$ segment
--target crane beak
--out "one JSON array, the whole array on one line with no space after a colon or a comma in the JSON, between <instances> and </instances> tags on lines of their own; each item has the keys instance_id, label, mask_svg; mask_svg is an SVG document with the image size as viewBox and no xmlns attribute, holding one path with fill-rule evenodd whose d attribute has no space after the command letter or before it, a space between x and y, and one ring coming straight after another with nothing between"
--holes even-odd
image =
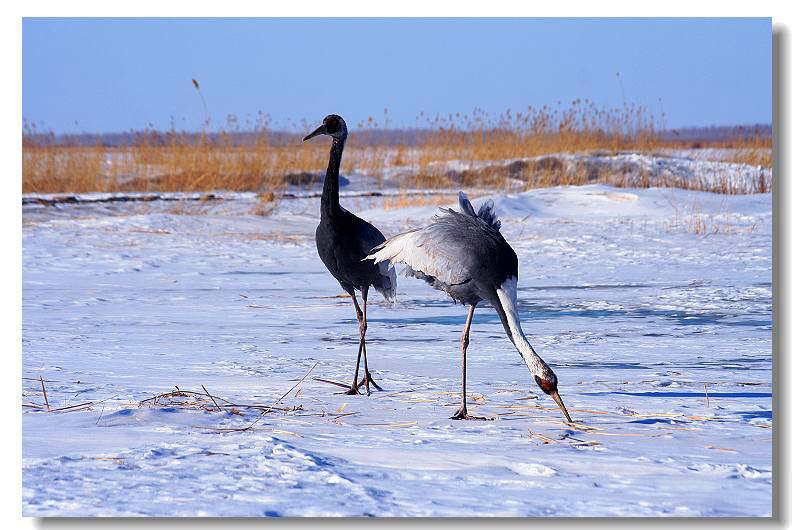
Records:
<instances>
[{"instance_id":1,"label":"crane beak","mask_svg":"<svg viewBox=\"0 0 792 530\"><path fill-rule=\"evenodd\" d=\"M325 134L327 134L324 124L306 136L304 137L303 141L306 141L318 135Z\"/></svg>"},{"instance_id":2,"label":"crane beak","mask_svg":"<svg viewBox=\"0 0 792 530\"><path fill-rule=\"evenodd\" d=\"M560 396L557 390L550 394L551 396L559 406L564 415L569 423L573 423L573 422Z\"/></svg>"}]
</instances>

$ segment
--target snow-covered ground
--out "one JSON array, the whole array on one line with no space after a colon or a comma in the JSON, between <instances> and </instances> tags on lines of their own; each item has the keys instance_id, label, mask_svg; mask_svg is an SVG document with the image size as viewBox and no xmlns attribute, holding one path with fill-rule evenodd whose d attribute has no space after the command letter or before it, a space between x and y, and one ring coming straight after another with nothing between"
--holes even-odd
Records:
<instances>
[{"instance_id":1,"label":"snow-covered ground","mask_svg":"<svg viewBox=\"0 0 792 530\"><path fill-rule=\"evenodd\" d=\"M270 217L250 215L256 200L252 194L233 195L222 201L27 205L23 217L23 511L28 516L118 515L637 516L768 516L771 512L771 301L771 194L728 196L674 189L628 189L594 185L541 189L494 198L504 233L520 257L519 308L526 335L559 376L559 389L576 425L564 424L555 403L538 389L489 306L476 311L468 354L469 412L496 418L487 422L450 421L459 399L459 338L466 310L421 281L399 277L398 304L391 308L375 293L369 306L369 365L384 391L353 397L314 377L348 382L353 372L358 330L352 305L318 259L313 240L318 198L284 200ZM429 222L435 206L382 209L382 198L348 197L341 202L389 235ZM268 415L246 405L270 406L307 375ZM63 411L45 411L41 376L51 409L88 404ZM143 401L179 389L185 393Z\"/></svg>"}]
</instances>

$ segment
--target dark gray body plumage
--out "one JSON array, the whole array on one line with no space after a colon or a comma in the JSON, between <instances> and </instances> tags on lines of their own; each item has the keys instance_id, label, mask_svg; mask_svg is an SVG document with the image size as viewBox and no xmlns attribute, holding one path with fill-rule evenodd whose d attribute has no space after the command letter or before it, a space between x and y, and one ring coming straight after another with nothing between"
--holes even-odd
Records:
<instances>
[{"instance_id":1,"label":"dark gray body plumage","mask_svg":"<svg viewBox=\"0 0 792 530\"><path fill-rule=\"evenodd\" d=\"M391 285L391 277L383 274L382 267L365 258L373 248L385 241L385 237L377 228L341 207L335 215L322 218L316 230L316 243L319 256L331 274L337 279L344 290L351 294L352 290L372 286L388 298L395 285Z\"/></svg>"},{"instance_id":2,"label":"dark gray body plumage","mask_svg":"<svg viewBox=\"0 0 792 530\"><path fill-rule=\"evenodd\" d=\"M343 289L350 294L354 294L354 288L366 292L371 285L389 301L395 300L396 278L394 269L386 262L378 264L364 259L371 249L385 241L385 237L376 227L341 207L339 203L339 173L342 156L347 134L346 124L340 116L330 115L325 119L321 128L322 134L329 134L333 138L328 166L324 182L320 208L321 218L316 230L316 242L318 254L328 270L339 282Z\"/></svg>"}]
</instances>

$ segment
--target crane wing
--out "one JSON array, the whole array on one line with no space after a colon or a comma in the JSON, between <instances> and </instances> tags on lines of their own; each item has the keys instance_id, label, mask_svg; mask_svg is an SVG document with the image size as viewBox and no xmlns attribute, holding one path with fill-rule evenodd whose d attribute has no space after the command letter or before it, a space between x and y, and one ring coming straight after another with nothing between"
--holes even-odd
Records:
<instances>
[{"instance_id":1,"label":"crane wing","mask_svg":"<svg viewBox=\"0 0 792 530\"><path fill-rule=\"evenodd\" d=\"M466 253L465 244L467 238L459 239L453 225L437 222L422 228L416 229L397 235L378 246L373 248L367 259L373 259L378 263L388 260L391 264L401 263L405 264L413 270L435 278L441 282L450 285L465 283L471 279L466 266Z\"/></svg>"},{"instance_id":2,"label":"crane wing","mask_svg":"<svg viewBox=\"0 0 792 530\"><path fill-rule=\"evenodd\" d=\"M360 255L366 255L376 246L385 242L385 237L375 226L349 212L342 207L343 214L350 227L350 232L357 235L357 243L360 249ZM395 270L388 261L377 262L379 275L374 281L373 285L376 290L381 293L386 300L392 303L395 302L396 289L397 283Z\"/></svg>"},{"instance_id":3,"label":"crane wing","mask_svg":"<svg viewBox=\"0 0 792 530\"><path fill-rule=\"evenodd\" d=\"M460 212L449 209L441 209L445 213L435 218L434 222L422 228L414 229L395 236L373 248L366 259L374 259L376 264L388 260L392 264L403 263L408 266L407 275L417 276L442 289L435 284L435 280L446 285L457 285L469 282L480 268L491 268L491 260L497 256L502 245L506 244L499 232L500 222L495 215L492 201L486 201L476 213L472 205L463 192L459 193Z\"/></svg>"},{"instance_id":4,"label":"crane wing","mask_svg":"<svg viewBox=\"0 0 792 530\"><path fill-rule=\"evenodd\" d=\"M475 211L471 203L464 192L460 191L458 197L460 207L462 212L472 218L478 218L483 222L499 232L501 225L494 211L494 202L490 199L484 202L477 213Z\"/></svg>"}]
</instances>

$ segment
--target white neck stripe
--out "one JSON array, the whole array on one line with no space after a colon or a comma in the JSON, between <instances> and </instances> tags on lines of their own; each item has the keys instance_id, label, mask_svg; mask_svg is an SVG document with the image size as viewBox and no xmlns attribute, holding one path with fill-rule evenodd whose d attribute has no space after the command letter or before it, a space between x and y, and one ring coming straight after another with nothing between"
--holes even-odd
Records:
<instances>
[{"instance_id":1,"label":"white neck stripe","mask_svg":"<svg viewBox=\"0 0 792 530\"><path fill-rule=\"evenodd\" d=\"M537 354L525 336L521 328L519 317L516 308L516 295L517 277L509 277L496 292L507 318L508 325L511 332L513 341L524 361L534 376L542 374L545 363Z\"/></svg>"}]
</instances>

